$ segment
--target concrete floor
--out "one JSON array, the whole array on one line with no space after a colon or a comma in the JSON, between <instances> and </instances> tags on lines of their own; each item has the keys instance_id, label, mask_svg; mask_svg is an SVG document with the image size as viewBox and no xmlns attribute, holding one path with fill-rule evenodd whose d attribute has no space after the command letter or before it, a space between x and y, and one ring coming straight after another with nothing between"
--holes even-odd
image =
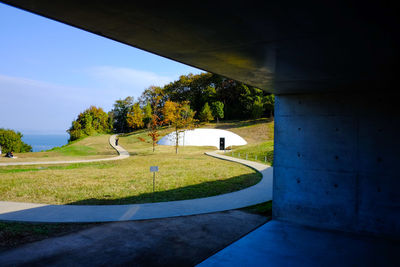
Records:
<instances>
[{"instance_id":1,"label":"concrete floor","mask_svg":"<svg viewBox=\"0 0 400 267\"><path fill-rule=\"evenodd\" d=\"M383 239L363 236L340 232L326 231L314 229L273 220L265 224L198 265L199 267L214 266L332 266L400 266L400 242L388 239Z\"/></svg>"},{"instance_id":2,"label":"concrete floor","mask_svg":"<svg viewBox=\"0 0 400 267\"><path fill-rule=\"evenodd\" d=\"M153 266L192 266L199 263L266 222L267 218L262 216L248 213L243 211L234 210L209 214L173 218L109 223L64 236L39 241L0 253L0 267L21 265L38 266L105 266L114 265Z\"/></svg>"}]
</instances>

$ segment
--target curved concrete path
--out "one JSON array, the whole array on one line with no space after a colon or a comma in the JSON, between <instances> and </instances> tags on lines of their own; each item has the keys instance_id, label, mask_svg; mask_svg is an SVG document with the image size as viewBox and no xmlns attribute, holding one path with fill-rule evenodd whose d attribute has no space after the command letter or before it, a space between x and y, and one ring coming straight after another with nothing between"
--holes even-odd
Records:
<instances>
[{"instance_id":1,"label":"curved concrete path","mask_svg":"<svg viewBox=\"0 0 400 267\"><path fill-rule=\"evenodd\" d=\"M98 162L103 161L118 160L127 158L130 156L129 154L123 147L115 145L115 140L117 135L111 135L109 139L110 146L111 145L119 154L118 156L114 157L98 159L84 160L80 160L58 161L48 161L26 162L20 162L4 163L0 163L0 166L6 166L27 165L39 165L60 164L79 163Z\"/></svg>"},{"instance_id":2,"label":"curved concrete path","mask_svg":"<svg viewBox=\"0 0 400 267\"><path fill-rule=\"evenodd\" d=\"M94 206L64 205L54 205L11 202L0 202L0 220L15 221L44 222L101 222L118 221L137 220L161 218L191 215L209 213L241 208L272 200L272 192L273 168L267 165L217 154L216 152L210 152L205 154L221 159L240 163L250 167L258 171L262 174L262 180L255 185L239 191L211 197L187 200L166 202L140 204L120 205L98 205Z\"/></svg>"}]
</instances>

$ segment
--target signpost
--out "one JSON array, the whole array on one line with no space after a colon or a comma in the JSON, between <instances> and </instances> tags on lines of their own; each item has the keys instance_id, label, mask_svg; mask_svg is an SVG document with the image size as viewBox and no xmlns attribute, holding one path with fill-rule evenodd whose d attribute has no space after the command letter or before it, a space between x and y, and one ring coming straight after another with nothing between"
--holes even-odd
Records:
<instances>
[{"instance_id":1,"label":"signpost","mask_svg":"<svg viewBox=\"0 0 400 267\"><path fill-rule=\"evenodd\" d=\"M158 166L150 166L150 172L153 173L153 197L154 199L155 185L155 173L158 172Z\"/></svg>"}]
</instances>

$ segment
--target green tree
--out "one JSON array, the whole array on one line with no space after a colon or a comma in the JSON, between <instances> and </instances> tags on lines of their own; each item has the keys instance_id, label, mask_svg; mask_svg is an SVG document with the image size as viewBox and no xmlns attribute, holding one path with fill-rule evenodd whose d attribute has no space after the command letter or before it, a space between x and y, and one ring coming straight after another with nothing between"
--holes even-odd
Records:
<instances>
[{"instance_id":1,"label":"green tree","mask_svg":"<svg viewBox=\"0 0 400 267\"><path fill-rule=\"evenodd\" d=\"M135 129L139 129L143 127L144 125L143 118L144 120L144 114L141 108L140 107L139 103L135 103L132 108L130 112L127 115L127 120L128 126Z\"/></svg>"},{"instance_id":2,"label":"green tree","mask_svg":"<svg viewBox=\"0 0 400 267\"><path fill-rule=\"evenodd\" d=\"M67 130L70 136L70 141L76 140L83 137L92 135L98 133L110 133L111 129L110 121L108 117L108 114L104 112L102 108L93 106L92 106L87 109L79 114L76 120L72 122L72 126Z\"/></svg>"},{"instance_id":3,"label":"green tree","mask_svg":"<svg viewBox=\"0 0 400 267\"><path fill-rule=\"evenodd\" d=\"M224 117L224 104L220 101L216 101L211 104L212 110L213 116L217 118L217 123L219 122L219 118L223 119Z\"/></svg>"},{"instance_id":4,"label":"green tree","mask_svg":"<svg viewBox=\"0 0 400 267\"><path fill-rule=\"evenodd\" d=\"M206 102L211 102L216 95L215 84L215 75L210 73L202 73L196 75L192 74L184 75L180 76L178 80L164 86L164 94L166 98L170 100L175 102L180 103L184 101L189 101L192 109L199 112Z\"/></svg>"},{"instance_id":5,"label":"green tree","mask_svg":"<svg viewBox=\"0 0 400 267\"><path fill-rule=\"evenodd\" d=\"M258 96L257 95L254 101L254 102L251 107L251 115L253 119L256 119L261 117L264 111L264 106L262 100L262 98Z\"/></svg>"},{"instance_id":6,"label":"green tree","mask_svg":"<svg viewBox=\"0 0 400 267\"><path fill-rule=\"evenodd\" d=\"M144 123L146 125L147 127L150 122L152 118L152 111L151 104L148 102L143 108L144 119L143 117Z\"/></svg>"},{"instance_id":7,"label":"green tree","mask_svg":"<svg viewBox=\"0 0 400 267\"><path fill-rule=\"evenodd\" d=\"M212 112L208 104L209 103L205 103L205 104L202 109L199 115L200 121L204 122L208 122L214 119L212 115Z\"/></svg>"},{"instance_id":8,"label":"green tree","mask_svg":"<svg viewBox=\"0 0 400 267\"><path fill-rule=\"evenodd\" d=\"M149 104L152 109L156 109L157 111L161 111L162 107L163 106L166 99L165 98L164 88L157 86L149 86L149 87L145 89L139 99L139 103L143 106L144 106ZM161 115L158 112L157 115ZM157 105L156 107L154 106Z\"/></svg>"},{"instance_id":9,"label":"green tree","mask_svg":"<svg viewBox=\"0 0 400 267\"><path fill-rule=\"evenodd\" d=\"M2 153L14 152L17 153L24 152L28 152L32 151L32 147L21 140L23 136L20 132L15 132L14 130L8 129L0 128L0 144Z\"/></svg>"},{"instance_id":10,"label":"green tree","mask_svg":"<svg viewBox=\"0 0 400 267\"><path fill-rule=\"evenodd\" d=\"M124 99L120 99L115 101L114 106L115 107L111 110L113 119L113 129L115 133L122 133L129 132L131 129L128 124L127 121L127 115L128 113L131 109L133 105L134 98L130 96L129 96Z\"/></svg>"},{"instance_id":11,"label":"green tree","mask_svg":"<svg viewBox=\"0 0 400 267\"><path fill-rule=\"evenodd\" d=\"M275 102L275 98L273 94L272 94L265 96L264 100L264 104L265 110L269 116L269 117L273 117L274 107Z\"/></svg>"}]
</instances>

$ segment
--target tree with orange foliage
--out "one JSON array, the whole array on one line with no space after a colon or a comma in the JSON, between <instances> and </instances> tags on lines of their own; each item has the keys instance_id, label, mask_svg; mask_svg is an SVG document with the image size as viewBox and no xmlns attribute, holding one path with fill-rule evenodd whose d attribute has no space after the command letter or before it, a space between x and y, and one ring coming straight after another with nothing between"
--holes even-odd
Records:
<instances>
[{"instance_id":1,"label":"tree with orange foliage","mask_svg":"<svg viewBox=\"0 0 400 267\"><path fill-rule=\"evenodd\" d=\"M148 136L150 136L152 140L153 149L153 153L155 151L155 147L157 144L157 143L159 136L158 129L162 122L159 117L156 113L153 113L151 119L149 126L149 131Z\"/></svg>"},{"instance_id":2,"label":"tree with orange foliage","mask_svg":"<svg viewBox=\"0 0 400 267\"><path fill-rule=\"evenodd\" d=\"M168 100L167 100L164 105L162 109L163 118L163 122L166 124L167 124L171 125L171 121L172 123L175 119L176 115L176 110L177 106L175 102Z\"/></svg>"}]
</instances>

